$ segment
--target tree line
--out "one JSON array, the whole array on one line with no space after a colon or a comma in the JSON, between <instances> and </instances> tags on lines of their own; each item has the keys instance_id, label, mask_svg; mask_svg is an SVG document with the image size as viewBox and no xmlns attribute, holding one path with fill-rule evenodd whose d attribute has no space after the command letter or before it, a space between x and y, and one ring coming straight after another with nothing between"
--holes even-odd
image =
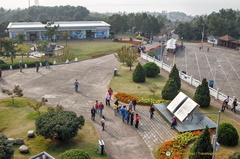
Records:
<instances>
[{"instance_id":1,"label":"tree line","mask_svg":"<svg viewBox=\"0 0 240 159\"><path fill-rule=\"evenodd\" d=\"M211 36L223 36L228 34L229 35L237 39L240 38L240 28L237 26L240 26L240 12L232 9L222 9L218 12L213 12L209 15L202 16L196 17L190 21L188 22L180 22L178 26L176 27L175 32L177 34L187 40L198 40L202 38L202 33L204 29L204 37Z\"/></svg>"}]
</instances>

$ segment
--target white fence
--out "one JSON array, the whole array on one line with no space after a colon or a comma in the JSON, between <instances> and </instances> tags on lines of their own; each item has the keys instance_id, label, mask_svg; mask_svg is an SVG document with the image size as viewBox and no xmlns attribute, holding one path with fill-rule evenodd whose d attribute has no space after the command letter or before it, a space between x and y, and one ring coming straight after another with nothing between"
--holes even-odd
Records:
<instances>
[{"instance_id":1,"label":"white fence","mask_svg":"<svg viewBox=\"0 0 240 159\"><path fill-rule=\"evenodd\" d=\"M148 62L152 62L156 63L159 67L169 72L169 74L173 66L171 66L167 64L162 61L160 61L154 57L149 56L148 54L142 53L141 54L141 58L142 58L148 61ZM185 81L191 85L198 87L201 83L200 81L193 78L192 79L192 75L190 76L186 74L182 73L184 72L179 71L179 75L181 79L181 80ZM209 87L210 95L221 101L224 101L227 97L227 95L226 95L221 92L220 93L218 88L216 91L216 89ZM234 101L235 97L229 99L229 105L232 105L233 101ZM240 111L240 103L238 102L239 107L236 107L236 109Z\"/></svg>"}]
</instances>

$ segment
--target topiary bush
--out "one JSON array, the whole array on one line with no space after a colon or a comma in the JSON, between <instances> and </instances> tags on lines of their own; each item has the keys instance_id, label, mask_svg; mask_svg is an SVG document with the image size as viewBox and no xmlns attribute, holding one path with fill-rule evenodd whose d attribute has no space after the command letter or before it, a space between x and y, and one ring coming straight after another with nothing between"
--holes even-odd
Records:
<instances>
[{"instance_id":1,"label":"topiary bush","mask_svg":"<svg viewBox=\"0 0 240 159\"><path fill-rule=\"evenodd\" d=\"M230 146L236 146L238 144L239 136L237 130L229 123L223 123L219 125L219 131L218 138L218 142L223 145Z\"/></svg>"},{"instance_id":2,"label":"topiary bush","mask_svg":"<svg viewBox=\"0 0 240 159\"><path fill-rule=\"evenodd\" d=\"M169 78L173 79L176 83L178 90L180 90L181 86L181 80L179 74L179 72L176 66L176 64L174 64L174 66L171 71L169 75Z\"/></svg>"},{"instance_id":3,"label":"topiary bush","mask_svg":"<svg viewBox=\"0 0 240 159\"><path fill-rule=\"evenodd\" d=\"M37 118L35 125L36 125L36 132L38 135L42 135L45 139L60 140L67 140L72 138L76 136L78 132L78 129L81 129L84 124L85 121L83 116L77 117L76 113L69 111L63 111L61 110L57 111L53 110Z\"/></svg>"},{"instance_id":4,"label":"topiary bush","mask_svg":"<svg viewBox=\"0 0 240 159\"><path fill-rule=\"evenodd\" d=\"M14 151L13 146L12 144L8 142L8 139L4 134L0 133L0 158L3 159L11 159L13 157Z\"/></svg>"},{"instance_id":5,"label":"topiary bush","mask_svg":"<svg viewBox=\"0 0 240 159\"><path fill-rule=\"evenodd\" d=\"M137 83L141 83L145 82L145 72L141 64L139 62L135 69L133 73L133 78L132 76L133 81Z\"/></svg>"},{"instance_id":6,"label":"topiary bush","mask_svg":"<svg viewBox=\"0 0 240 159\"><path fill-rule=\"evenodd\" d=\"M178 91L175 81L173 79L169 78L162 90L162 98L167 100L171 100L173 99L177 96L178 92Z\"/></svg>"},{"instance_id":7,"label":"topiary bush","mask_svg":"<svg viewBox=\"0 0 240 159\"><path fill-rule=\"evenodd\" d=\"M160 69L158 65L153 62L150 62L146 63L143 67L143 68L145 72L146 77L155 77L160 73Z\"/></svg>"},{"instance_id":8,"label":"topiary bush","mask_svg":"<svg viewBox=\"0 0 240 159\"><path fill-rule=\"evenodd\" d=\"M61 153L58 157L58 159L91 159L89 155L86 151L79 149L73 149L66 151L63 153Z\"/></svg>"},{"instance_id":9,"label":"topiary bush","mask_svg":"<svg viewBox=\"0 0 240 159\"><path fill-rule=\"evenodd\" d=\"M202 84L198 86L195 93L193 97L193 100L201 106L199 107L203 107L204 108L209 106L210 104L211 99L210 94L210 93L207 80L206 79L205 77L202 81Z\"/></svg>"}]
</instances>

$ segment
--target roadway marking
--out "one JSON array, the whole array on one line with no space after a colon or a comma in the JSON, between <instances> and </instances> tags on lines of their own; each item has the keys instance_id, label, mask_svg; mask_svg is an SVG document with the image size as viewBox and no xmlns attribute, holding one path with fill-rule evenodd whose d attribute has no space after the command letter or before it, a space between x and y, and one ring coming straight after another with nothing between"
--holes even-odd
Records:
<instances>
[{"instance_id":1,"label":"roadway marking","mask_svg":"<svg viewBox=\"0 0 240 159\"><path fill-rule=\"evenodd\" d=\"M207 54L205 54L206 60L208 64L210 71L211 74L213 78L214 78L214 77L210 64L208 59Z\"/></svg>"},{"instance_id":2,"label":"roadway marking","mask_svg":"<svg viewBox=\"0 0 240 159\"><path fill-rule=\"evenodd\" d=\"M235 68L234 68L229 60L229 59L228 57L228 61L230 65L240 80L240 77L236 71Z\"/></svg>"},{"instance_id":3,"label":"roadway marking","mask_svg":"<svg viewBox=\"0 0 240 159\"><path fill-rule=\"evenodd\" d=\"M197 57L196 53L195 51L196 62L197 66L200 79L200 83L202 80L200 70Z\"/></svg>"},{"instance_id":4,"label":"roadway marking","mask_svg":"<svg viewBox=\"0 0 240 159\"><path fill-rule=\"evenodd\" d=\"M186 46L184 50L185 59L186 69L186 73L188 73L187 67L188 65L187 61L187 57Z\"/></svg>"},{"instance_id":5,"label":"roadway marking","mask_svg":"<svg viewBox=\"0 0 240 159\"><path fill-rule=\"evenodd\" d=\"M229 85L230 85L230 87L235 97L235 93L231 84L228 78L227 77L227 76L225 72L221 66L221 69L224 75L224 78L225 76L227 80ZM217 61L218 64L221 65L217 57L216 58L216 54L215 57Z\"/></svg>"}]
</instances>

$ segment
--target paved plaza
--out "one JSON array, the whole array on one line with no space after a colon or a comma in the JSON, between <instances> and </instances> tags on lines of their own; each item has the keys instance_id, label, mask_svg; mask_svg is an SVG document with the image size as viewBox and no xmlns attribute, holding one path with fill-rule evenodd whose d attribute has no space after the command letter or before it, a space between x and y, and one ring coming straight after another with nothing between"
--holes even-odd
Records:
<instances>
[{"instance_id":1,"label":"paved plaza","mask_svg":"<svg viewBox=\"0 0 240 159\"><path fill-rule=\"evenodd\" d=\"M40 66L39 73L35 72L35 68L23 69L22 73L18 70L13 70L3 71L3 79L0 83L0 88L11 88L15 85L19 85L23 90L24 96L38 101L43 97L48 98L48 104L54 107L58 104L62 105L66 110L70 110L75 112L79 115L83 114L86 120L90 121L90 110L96 100L105 102L105 96L107 88L114 71L114 68L118 68L120 64L114 56L113 54L101 57L68 64L64 64L51 66L51 70ZM93 123L101 139L103 139L105 143L105 147L110 159L120 159L124 158L139 159L150 159L154 157L151 152L155 147L155 146L171 139L178 134L176 131L170 129L170 124L165 121L161 116L156 113L153 119L149 119L149 107L137 107L137 112L141 115L141 119L139 129L136 129L132 126L122 123L120 115L119 116L115 116L111 107L106 106L103 113L106 117L106 131L101 131L100 118L97 114L96 121ZM79 93L75 93L73 85L76 78L80 82ZM0 93L0 98L8 97L7 95Z\"/></svg>"},{"instance_id":2,"label":"paved plaza","mask_svg":"<svg viewBox=\"0 0 240 159\"><path fill-rule=\"evenodd\" d=\"M202 44L196 43L184 43L185 47L185 50L177 52L176 55L175 62L179 70L185 71L188 75L192 75L196 79L200 81L204 78L207 78L207 80L215 80L214 85L215 89L219 88L219 91L231 97L235 96L240 99L240 90L239 92L240 84L240 52L234 49L227 48L215 45L214 48L211 44L205 43L203 45L203 49L199 50L199 46ZM164 62L172 66L174 60L173 56L170 52L164 59ZM209 48L209 51L206 50Z\"/></svg>"}]
</instances>

